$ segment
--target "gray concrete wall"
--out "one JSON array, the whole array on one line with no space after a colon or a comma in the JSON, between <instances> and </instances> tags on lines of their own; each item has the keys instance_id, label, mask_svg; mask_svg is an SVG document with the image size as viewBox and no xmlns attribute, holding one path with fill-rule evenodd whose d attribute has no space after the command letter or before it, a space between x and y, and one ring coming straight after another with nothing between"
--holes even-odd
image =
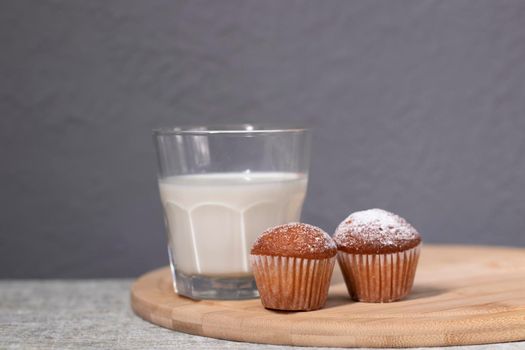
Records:
<instances>
[{"instance_id":1,"label":"gray concrete wall","mask_svg":"<svg viewBox=\"0 0 525 350\"><path fill-rule=\"evenodd\" d=\"M156 167L150 129L164 125L229 122L301 122L315 127L310 187L302 218L331 232L349 211L380 206L403 215L421 231L426 241L525 246L525 2L517 0L487 1L161 1L1 0L0 13L0 277L61 277L132 276L167 262L162 219L156 185Z\"/></svg>"}]
</instances>

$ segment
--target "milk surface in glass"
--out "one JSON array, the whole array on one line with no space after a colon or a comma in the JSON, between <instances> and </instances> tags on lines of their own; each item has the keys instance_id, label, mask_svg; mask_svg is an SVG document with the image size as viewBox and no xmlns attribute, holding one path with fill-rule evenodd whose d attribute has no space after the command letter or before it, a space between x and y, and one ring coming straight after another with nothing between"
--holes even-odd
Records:
<instances>
[{"instance_id":1,"label":"milk surface in glass","mask_svg":"<svg viewBox=\"0 0 525 350\"><path fill-rule=\"evenodd\" d=\"M168 230L169 249L175 269L187 275L228 276L242 276L251 275L249 260L250 248L257 236L269 227L285 223L299 221L307 186L307 178L305 174L286 172L243 172L241 173L213 173L167 177L159 180L160 194L164 209Z\"/></svg>"}]
</instances>

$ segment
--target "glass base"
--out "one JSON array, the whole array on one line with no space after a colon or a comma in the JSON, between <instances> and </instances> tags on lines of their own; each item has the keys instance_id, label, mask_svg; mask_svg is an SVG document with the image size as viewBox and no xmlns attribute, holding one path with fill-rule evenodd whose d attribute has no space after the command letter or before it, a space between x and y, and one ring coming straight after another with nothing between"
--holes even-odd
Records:
<instances>
[{"instance_id":1,"label":"glass base","mask_svg":"<svg viewBox=\"0 0 525 350\"><path fill-rule=\"evenodd\" d=\"M187 275L179 271L175 271L174 276L174 286L176 293L194 299L240 300L245 299L259 298L259 294L255 284L255 280L253 276L232 277L223 277L199 275Z\"/></svg>"}]
</instances>

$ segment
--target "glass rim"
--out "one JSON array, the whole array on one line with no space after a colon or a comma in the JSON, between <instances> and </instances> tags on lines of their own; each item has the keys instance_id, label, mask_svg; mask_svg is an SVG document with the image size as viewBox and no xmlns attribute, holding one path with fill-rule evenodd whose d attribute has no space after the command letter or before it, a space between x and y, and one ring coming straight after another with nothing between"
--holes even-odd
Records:
<instances>
[{"instance_id":1,"label":"glass rim","mask_svg":"<svg viewBox=\"0 0 525 350\"><path fill-rule=\"evenodd\" d=\"M161 127L152 129L155 136L170 135L225 135L229 134L240 135L263 134L286 133L305 133L311 131L311 128L302 125L273 123L264 124L258 123L241 123L237 124L222 124L200 125L185 125L170 127Z\"/></svg>"}]
</instances>

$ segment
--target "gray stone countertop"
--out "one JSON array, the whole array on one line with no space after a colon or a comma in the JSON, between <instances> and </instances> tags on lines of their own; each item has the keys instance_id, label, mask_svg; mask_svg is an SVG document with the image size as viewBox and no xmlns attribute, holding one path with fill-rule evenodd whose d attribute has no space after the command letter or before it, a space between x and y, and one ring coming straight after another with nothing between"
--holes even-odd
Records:
<instances>
[{"instance_id":1,"label":"gray stone countertop","mask_svg":"<svg viewBox=\"0 0 525 350\"><path fill-rule=\"evenodd\" d=\"M124 279L102 280L0 280L0 349L269 349L293 349L293 347L243 343L189 335L161 328L145 321L134 315L129 305L129 290L132 280ZM451 350L456 349L525 349L525 342L510 343L446 348Z\"/></svg>"}]
</instances>

